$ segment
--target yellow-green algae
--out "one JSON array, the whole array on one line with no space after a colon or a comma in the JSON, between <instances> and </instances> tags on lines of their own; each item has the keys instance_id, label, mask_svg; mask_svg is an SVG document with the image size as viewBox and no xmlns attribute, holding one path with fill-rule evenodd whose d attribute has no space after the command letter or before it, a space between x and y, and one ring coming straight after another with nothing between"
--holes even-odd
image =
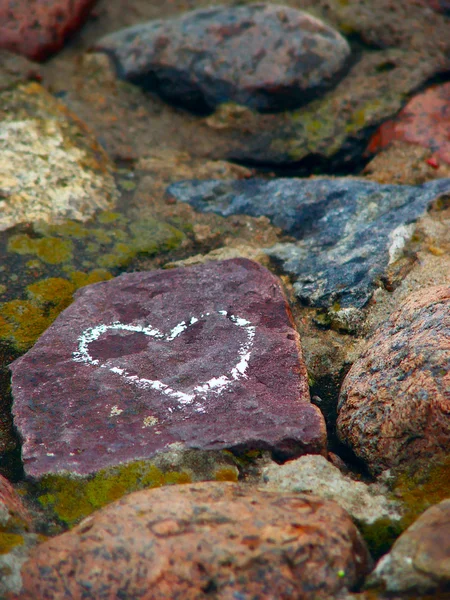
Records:
<instances>
[{"instance_id":1,"label":"yellow-green algae","mask_svg":"<svg viewBox=\"0 0 450 600\"><path fill-rule=\"evenodd\" d=\"M16 547L24 544L24 539L23 535L18 534L14 533L4 532L0 532L0 554L7 554L13 550Z\"/></svg>"},{"instance_id":2,"label":"yellow-green algae","mask_svg":"<svg viewBox=\"0 0 450 600\"><path fill-rule=\"evenodd\" d=\"M183 484L201 480L238 481L238 469L232 465L224 466L223 459L230 460L227 453L220 453L224 456L215 467L198 459L186 460L185 466L178 465L177 471L157 461L143 460L104 469L88 477L73 476L68 473L46 475L38 483L37 501L51 519L53 514L65 527L72 527L93 512L131 492L148 488L154 488L168 485Z\"/></svg>"},{"instance_id":3,"label":"yellow-green algae","mask_svg":"<svg viewBox=\"0 0 450 600\"><path fill-rule=\"evenodd\" d=\"M82 286L111 278L126 268L134 258L140 255L151 256L177 248L185 238L185 233L168 223L149 217L134 223L118 212L104 211L86 223L68 221L58 224L39 222L25 232L14 232L7 237L5 262L11 260L10 270L22 273L18 286L10 277L7 270L0 273L0 285L4 286L4 298L10 300L0 303L0 340L6 340L19 354L30 348L41 334L72 301L73 293Z\"/></svg>"}]
</instances>

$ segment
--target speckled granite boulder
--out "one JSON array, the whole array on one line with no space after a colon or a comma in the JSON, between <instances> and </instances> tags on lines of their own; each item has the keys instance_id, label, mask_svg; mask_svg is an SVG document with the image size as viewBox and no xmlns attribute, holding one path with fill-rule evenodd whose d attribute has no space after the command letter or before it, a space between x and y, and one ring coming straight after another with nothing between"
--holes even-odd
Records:
<instances>
[{"instance_id":1,"label":"speckled granite boulder","mask_svg":"<svg viewBox=\"0 0 450 600\"><path fill-rule=\"evenodd\" d=\"M299 241L279 244L266 251L274 260L281 263L285 271L293 277L296 294L304 303L323 308L334 307L332 318L341 323L343 328L351 328L354 310L364 307L376 287L385 277L388 268L394 268L414 230L414 221L423 214L432 201L442 194L450 192L450 179L442 179L419 186L380 185L373 182L345 178L327 179L288 179L281 178L269 181L257 179L241 181L185 181L171 185L168 189L168 196L182 202L187 202L199 211L216 213L226 217L235 214L245 214L257 217L266 215L273 224ZM390 286L387 277L384 285Z\"/></svg>"},{"instance_id":2,"label":"speckled granite boulder","mask_svg":"<svg viewBox=\"0 0 450 600\"><path fill-rule=\"evenodd\" d=\"M100 511L69 532L42 544L22 569L23 585L19 600L36 600L65 597L78 598L140 598L144 600L166 600L170 598L196 599L206 597L224 600L243 598L257 598L263 600L299 598L306 600L328 600L340 591L357 585L368 571L369 556L360 535L348 516L337 504L311 496L252 491L235 484L215 484L207 483L144 491L133 494Z\"/></svg>"},{"instance_id":3,"label":"speckled granite boulder","mask_svg":"<svg viewBox=\"0 0 450 600\"><path fill-rule=\"evenodd\" d=\"M395 543L391 552L381 559L369 580L370 586L379 587L391 594L413 594L415 598L420 594L433 594L433 598L446 598L450 587L450 498L430 508L409 527Z\"/></svg>"},{"instance_id":4,"label":"speckled granite boulder","mask_svg":"<svg viewBox=\"0 0 450 600\"><path fill-rule=\"evenodd\" d=\"M134 26L110 35L98 42L94 49L111 54L119 76L196 111L212 109L218 104L231 100L261 111L278 111L304 104L335 83L348 65L350 48L345 39L336 31L311 15L286 6L258 3L245 6L217 7L197 10L167 21L152 21Z\"/></svg>"},{"instance_id":5,"label":"speckled granite boulder","mask_svg":"<svg viewBox=\"0 0 450 600\"><path fill-rule=\"evenodd\" d=\"M267 269L247 259L234 259L190 268L124 274L110 281L88 286L77 292L74 303L64 311L27 354L11 365L14 421L23 440L22 454L26 474L35 477L66 471L82 475L135 460L149 458L173 446L202 449L270 449L282 457L293 457L307 452L324 454L326 438L324 421L319 409L310 402L306 368L303 362L298 334L293 326L291 314L278 281Z\"/></svg>"},{"instance_id":6,"label":"speckled granite boulder","mask_svg":"<svg viewBox=\"0 0 450 600\"><path fill-rule=\"evenodd\" d=\"M0 93L0 231L21 223L27 223L39 221L56 222L72 218L85 221L97 210L111 208L119 196L113 177L113 164L86 126L60 102L36 82L10 89L6 89Z\"/></svg>"},{"instance_id":7,"label":"speckled granite boulder","mask_svg":"<svg viewBox=\"0 0 450 600\"><path fill-rule=\"evenodd\" d=\"M337 428L340 438L365 462L372 473L377 474L385 469L426 466L447 456L450 450L450 351L448 342L450 334L450 287L442 286L423 290L411 296L408 300L375 334L369 341L366 351L353 365L345 379L339 399Z\"/></svg>"},{"instance_id":8,"label":"speckled granite boulder","mask_svg":"<svg viewBox=\"0 0 450 600\"><path fill-rule=\"evenodd\" d=\"M3 0L0 4L0 48L19 53L33 60L43 60L62 48L66 39L80 27L87 17L96 0L45 0L45 2L38 0Z\"/></svg>"}]
</instances>

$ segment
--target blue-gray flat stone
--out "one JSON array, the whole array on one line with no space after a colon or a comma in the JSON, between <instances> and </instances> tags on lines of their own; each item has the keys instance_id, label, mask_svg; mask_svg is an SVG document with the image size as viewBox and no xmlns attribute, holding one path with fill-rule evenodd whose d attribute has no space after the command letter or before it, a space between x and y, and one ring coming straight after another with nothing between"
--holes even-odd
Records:
<instances>
[{"instance_id":1,"label":"blue-gray flat stone","mask_svg":"<svg viewBox=\"0 0 450 600\"><path fill-rule=\"evenodd\" d=\"M361 308L368 302L378 281L388 267L400 257L404 246L413 233L414 223L437 197L450 191L450 179L437 180L417 186L381 185L374 182L346 178L326 179L288 179L281 178L269 181L260 179L233 181L187 181L174 184L168 188L168 194L179 201L187 202L199 211L216 213L226 217L235 214L244 214L256 217L267 216L273 224L299 241L280 243L266 251L271 257L282 264L285 271L292 276L297 296L304 302L313 306L326 308L338 302L341 308L353 307Z\"/></svg>"}]
</instances>

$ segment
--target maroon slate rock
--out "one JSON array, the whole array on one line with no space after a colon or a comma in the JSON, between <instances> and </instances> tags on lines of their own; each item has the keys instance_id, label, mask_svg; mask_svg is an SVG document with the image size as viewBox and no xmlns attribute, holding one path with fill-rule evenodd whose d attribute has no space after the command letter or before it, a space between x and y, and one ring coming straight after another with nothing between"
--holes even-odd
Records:
<instances>
[{"instance_id":1,"label":"maroon slate rock","mask_svg":"<svg viewBox=\"0 0 450 600\"><path fill-rule=\"evenodd\" d=\"M190 600L208 599L215 600L332 600L340 592L358 585L370 567L370 560L365 544L348 514L335 503L307 494L284 494L246 489L234 483L203 483L142 491L132 494L97 512L71 531L49 540L38 547L22 569L23 586L17 600L69 599Z\"/></svg>"},{"instance_id":2,"label":"maroon slate rock","mask_svg":"<svg viewBox=\"0 0 450 600\"><path fill-rule=\"evenodd\" d=\"M286 458L308 453L323 453L325 449L325 425L320 411L310 403L306 369L302 358L298 334L293 326L289 309L277 279L266 269L248 259L233 259L192 268L131 273L81 289L75 296L75 302L65 310L28 353L12 364L13 413L16 425L23 439L23 457L26 474L35 477L63 470L83 474L136 459L148 458L177 442L187 448L213 449L234 448L240 449L255 448L270 449Z\"/></svg>"},{"instance_id":3,"label":"maroon slate rock","mask_svg":"<svg viewBox=\"0 0 450 600\"><path fill-rule=\"evenodd\" d=\"M96 0L0 0L0 48L23 55L33 60L42 61L62 48L66 39L83 24Z\"/></svg>"},{"instance_id":4,"label":"maroon slate rock","mask_svg":"<svg viewBox=\"0 0 450 600\"><path fill-rule=\"evenodd\" d=\"M351 49L346 40L336 31L311 15L285 6L259 3L245 6L207 8L186 13L180 17L164 21L160 20L136 25L107 36L96 43L95 50L106 52L112 57L119 76L197 112L209 111L222 102L232 101L249 106L257 110L272 112L292 108L306 103L339 80L348 66Z\"/></svg>"},{"instance_id":5,"label":"maroon slate rock","mask_svg":"<svg viewBox=\"0 0 450 600\"><path fill-rule=\"evenodd\" d=\"M386 469L429 467L431 462L445 459L450 453L450 286L435 286L412 294L404 305L383 324L369 341L366 351L353 365L346 377L341 390L338 408L337 432L342 441L351 447L357 456L364 460L372 473L377 474Z\"/></svg>"}]
</instances>

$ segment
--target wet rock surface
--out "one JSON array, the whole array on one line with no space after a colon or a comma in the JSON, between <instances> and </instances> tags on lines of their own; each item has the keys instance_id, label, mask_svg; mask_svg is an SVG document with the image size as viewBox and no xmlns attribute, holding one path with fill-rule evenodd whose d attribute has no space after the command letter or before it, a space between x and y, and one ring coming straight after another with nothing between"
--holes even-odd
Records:
<instances>
[{"instance_id":1,"label":"wet rock surface","mask_svg":"<svg viewBox=\"0 0 450 600\"><path fill-rule=\"evenodd\" d=\"M381 126L372 138L367 149L368 152L376 152L386 147L394 140L420 145L430 149L433 154L427 159L429 166L438 170L442 162L450 164L450 83L444 84L430 87L414 97L408 103L393 120L388 121Z\"/></svg>"},{"instance_id":2,"label":"wet rock surface","mask_svg":"<svg viewBox=\"0 0 450 600\"><path fill-rule=\"evenodd\" d=\"M426 511L396 542L391 552L381 559L370 579L370 585L379 587L390 593L419 593L424 594L437 593L437 597L444 597L445 592L448 592L450 581L450 567L449 563L450 547L450 500L445 500Z\"/></svg>"},{"instance_id":3,"label":"wet rock surface","mask_svg":"<svg viewBox=\"0 0 450 600\"><path fill-rule=\"evenodd\" d=\"M270 449L285 457L311 452L325 452L325 426L319 409L310 403L306 374L297 333L293 327L290 312L276 278L256 263L242 258L191 268L128 274L78 292L73 303L45 333L31 351L12 365L15 423L23 439L23 457L26 473L35 477L64 470L84 474L132 460L148 458L177 441L187 447L218 449L230 447Z\"/></svg>"},{"instance_id":4,"label":"wet rock surface","mask_svg":"<svg viewBox=\"0 0 450 600\"><path fill-rule=\"evenodd\" d=\"M15 0L0 3L0 48L21 54L33 60L43 60L62 48L66 39L78 29L87 18L95 0L48 0L44 2L29 2L25 0Z\"/></svg>"},{"instance_id":5,"label":"wet rock surface","mask_svg":"<svg viewBox=\"0 0 450 600\"><path fill-rule=\"evenodd\" d=\"M106 52L112 57L119 76L180 105L184 105L197 112L202 109L207 111L224 102L233 101L261 111L278 111L304 104L339 79L349 60L350 46L339 33L309 14L288 7L259 3L246 6L210 8L183 14L179 18L166 21L153 21L120 31L101 40L94 46L94 50Z\"/></svg>"},{"instance_id":6,"label":"wet rock surface","mask_svg":"<svg viewBox=\"0 0 450 600\"><path fill-rule=\"evenodd\" d=\"M367 571L369 560L367 551L356 529L344 511L334 503L302 495L247 491L235 484L197 484L175 488L139 492L123 499L85 521L72 531L43 544L22 569L23 586L20 598L57 597L65 593L78 598L88 590L89 597L97 597L101 594L117 597L164 599L168 597L201 598L207 595L224 600L238 597L279 598L301 597L307 599L331 598L341 589L353 587Z\"/></svg>"},{"instance_id":7,"label":"wet rock surface","mask_svg":"<svg viewBox=\"0 0 450 600\"><path fill-rule=\"evenodd\" d=\"M344 381L339 400L337 426L339 435L367 465L374 474L390 468L425 467L447 456L450 445L450 424L448 407L450 399L450 356L448 346L449 327L450 287L443 286L428 289L411 296L401 309L392 315L386 323L379 327L377 333L369 340L367 349L354 364Z\"/></svg>"},{"instance_id":8,"label":"wet rock surface","mask_svg":"<svg viewBox=\"0 0 450 600\"><path fill-rule=\"evenodd\" d=\"M189 203L198 210L229 216L234 214L263 215L268 217L272 223L300 241L278 244L267 251L271 257L282 264L284 270L293 277L295 292L302 301L313 306L326 308L338 303L339 309L362 308L368 302L376 285L385 274L388 267L402 257L404 246L414 232L413 222L424 213L433 200L450 191L450 180L440 180L416 187L380 185L370 182L340 178L332 180L277 179L272 181L254 180L232 182L200 181L181 182L168 187L168 196ZM343 315L343 319L349 320L352 315Z\"/></svg>"}]
</instances>

